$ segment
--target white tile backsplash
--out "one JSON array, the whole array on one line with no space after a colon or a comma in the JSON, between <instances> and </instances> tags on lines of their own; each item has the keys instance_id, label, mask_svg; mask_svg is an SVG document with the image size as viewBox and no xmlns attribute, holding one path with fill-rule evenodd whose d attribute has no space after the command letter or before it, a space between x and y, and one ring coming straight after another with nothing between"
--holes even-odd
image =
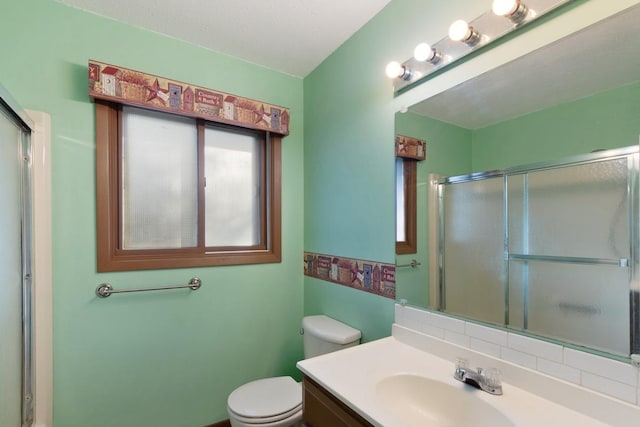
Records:
<instances>
[{"instance_id":1,"label":"white tile backsplash","mask_svg":"<svg viewBox=\"0 0 640 427\"><path fill-rule=\"evenodd\" d=\"M631 403L637 403L637 389L631 386L586 372L582 372L582 380L581 384L585 387L589 388Z\"/></svg>"},{"instance_id":2,"label":"white tile backsplash","mask_svg":"<svg viewBox=\"0 0 640 427\"><path fill-rule=\"evenodd\" d=\"M572 383L579 384L581 379L580 370L554 361L547 360L542 358L537 358L537 370L541 372L564 380Z\"/></svg>"},{"instance_id":3,"label":"white tile backsplash","mask_svg":"<svg viewBox=\"0 0 640 427\"><path fill-rule=\"evenodd\" d=\"M433 313L427 313L429 321L435 326L454 332L465 334L465 326L466 322L460 320L445 316L438 315Z\"/></svg>"},{"instance_id":4,"label":"white tile backsplash","mask_svg":"<svg viewBox=\"0 0 640 427\"><path fill-rule=\"evenodd\" d=\"M444 334L444 338L445 340L461 346L464 347L469 347L469 336L464 334L462 334L455 332L449 331L445 331Z\"/></svg>"},{"instance_id":5,"label":"white tile backsplash","mask_svg":"<svg viewBox=\"0 0 640 427\"><path fill-rule=\"evenodd\" d=\"M502 346L507 346L507 332L493 328L466 322L465 329L465 333L471 337L477 338L481 340L496 344Z\"/></svg>"},{"instance_id":6,"label":"white tile backsplash","mask_svg":"<svg viewBox=\"0 0 640 427\"><path fill-rule=\"evenodd\" d=\"M637 368L629 364L572 349L564 348L564 363L568 365L590 373L605 377L636 387L638 386L638 377Z\"/></svg>"},{"instance_id":7,"label":"white tile backsplash","mask_svg":"<svg viewBox=\"0 0 640 427\"><path fill-rule=\"evenodd\" d=\"M404 324L408 327L415 330L423 331L422 325L424 324L423 318L424 316L422 311L414 308L409 307L405 309L407 310L403 310L402 316Z\"/></svg>"},{"instance_id":8,"label":"white tile backsplash","mask_svg":"<svg viewBox=\"0 0 640 427\"><path fill-rule=\"evenodd\" d=\"M501 351L501 347L497 344L482 340L478 339L479 338L470 337L469 342L469 348L473 350L481 352L499 358Z\"/></svg>"},{"instance_id":9,"label":"white tile backsplash","mask_svg":"<svg viewBox=\"0 0 640 427\"><path fill-rule=\"evenodd\" d=\"M528 354L506 347L502 347L500 357L503 359L522 366L532 369L537 369L537 359L535 356Z\"/></svg>"},{"instance_id":10,"label":"white tile backsplash","mask_svg":"<svg viewBox=\"0 0 640 427\"><path fill-rule=\"evenodd\" d=\"M508 333L508 344L509 348L526 353L552 361L559 362L559 363L563 362L563 347L560 345L547 342L520 335L513 333Z\"/></svg>"},{"instance_id":11,"label":"white tile backsplash","mask_svg":"<svg viewBox=\"0 0 640 427\"><path fill-rule=\"evenodd\" d=\"M585 387L624 401L640 405L640 368L626 363L525 336L468 322L437 313L396 304L395 315L397 324L455 344L467 348L508 361L575 384L579 384Z\"/></svg>"},{"instance_id":12,"label":"white tile backsplash","mask_svg":"<svg viewBox=\"0 0 640 427\"><path fill-rule=\"evenodd\" d=\"M400 304L396 304L395 306L394 315L395 319L395 323L400 324L404 324L404 313L411 308L404 306Z\"/></svg>"},{"instance_id":13,"label":"white tile backsplash","mask_svg":"<svg viewBox=\"0 0 640 427\"><path fill-rule=\"evenodd\" d=\"M446 334L444 329L434 326L430 324L423 324L422 327L421 332L423 332L427 334L438 338L445 339L446 339ZM455 332L453 332L447 331L447 332L455 334Z\"/></svg>"}]
</instances>

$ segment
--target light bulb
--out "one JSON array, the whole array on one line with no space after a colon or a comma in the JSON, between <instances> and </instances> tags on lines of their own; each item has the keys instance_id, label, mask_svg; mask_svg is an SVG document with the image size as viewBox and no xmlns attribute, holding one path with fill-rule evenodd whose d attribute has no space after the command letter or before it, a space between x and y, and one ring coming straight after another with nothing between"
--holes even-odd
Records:
<instances>
[{"instance_id":1,"label":"light bulb","mask_svg":"<svg viewBox=\"0 0 640 427\"><path fill-rule=\"evenodd\" d=\"M513 14L518 8L519 4L519 0L494 0L492 5L492 9L493 13L499 16L507 16Z\"/></svg>"},{"instance_id":2,"label":"light bulb","mask_svg":"<svg viewBox=\"0 0 640 427\"><path fill-rule=\"evenodd\" d=\"M493 13L500 16L508 17L512 22L516 24L520 24L524 22L529 14L529 10L527 6L520 1L522 0L494 0L492 6Z\"/></svg>"},{"instance_id":3,"label":"light bulb","mask_svg":"<svg viewBox=\"0 0 640 427\"><path fill-rule=\"evenodd\" d=\"M449 38L454 41L463 41L467 39L471 36L471 30L467 22L463 20L457 20L452 23L449 29Z\"/></svg>"},{"instance_id":4,"label":"light bulb","mask_svg":"<svg viewBox=\"0 0 640 427\"><path fill-rule=\"evenodd\" d=\"M404 68L401 64L396 61L391 61L393 62L388 63L385 70L387 77L392 78L397 78L401 77L404 73Z\"/></svg>"},{"instance_id":5,"label":"light bulb","mask_svg":"<svg viewBox=\"0 0 640 427\"><path fill-rule=\"evenodd\" d=\"M389 78L401 78L404 80L411 80L413 76L412 70L408 69L403 65L395 61L391 61L393 62L388 63L385 70L386 74Z\"/></svg>"},{"instance_id":6,"label":"light bulb","mask_svg":"<svg viewBox=\"0 0 640 427\"><path fill-rule=\"evenodd\" d=\"M442 58L442 54L437 49L433 48L427 43L419 43L414 50L414 59L418 61L422 62L426 61L432 64L437 64ZM417 73L414 76L414 78L418 78Z\"/></svg>"},{"instance_id":7,"label":"light bulb","mask_svg":"<svg viewBox=\"0 0 640 427\"><path fill-rule=\"evenodd\" d=\"M418 61L430 61L435 56L435 52L429 44L425 43L419 43L414 50L414 58Z\"/></svg>"},{"instance_id":8,"label":"light bulb","mask_svg":"<svg viewBox=\"0 0 640 427\"><path fill-rule=\"evenodd\" d=\"M475 46L480 42L482 38L481 34L477 31L464 20L457 20L450 25L449 32L449 38L454 41L461 41L473 48Z\"/></svg>"}]
</instances>

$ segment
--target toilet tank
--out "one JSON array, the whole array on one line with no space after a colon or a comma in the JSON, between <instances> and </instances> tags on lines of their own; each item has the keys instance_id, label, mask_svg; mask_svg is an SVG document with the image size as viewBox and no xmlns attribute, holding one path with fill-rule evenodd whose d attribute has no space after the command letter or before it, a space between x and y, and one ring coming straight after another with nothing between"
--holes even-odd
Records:
<instances>
[{"instance_id":1,"label":"toilet tank","mask_svg":"<svg viewBox=\"0 0 640 427\"><path fill-rule=\"evenodd\" d=\"M359 344L361 336L361 332L343 323L324 315L305 316L302 323L304 344L304 353L305 359L317 356L346 348Z\"/></svg>"}]
</instances>

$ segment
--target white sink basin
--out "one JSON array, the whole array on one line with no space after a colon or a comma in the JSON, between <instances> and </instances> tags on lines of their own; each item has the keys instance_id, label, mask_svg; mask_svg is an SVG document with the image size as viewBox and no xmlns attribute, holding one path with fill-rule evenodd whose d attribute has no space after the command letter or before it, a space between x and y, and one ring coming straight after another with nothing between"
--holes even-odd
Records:
<instances>
[{"instance_id":1,"label":"white sink basin","mask_svg":"<svg viewBox=\"0 0 640 427\"><path fill-rule=\"evenodd\" d=\"M465 427L470 426L513 427L517 425L490 404L480 398L479 394L484 392L467 385L461 383L457 386L417 375L399 374L381 379L376 386L376 393L380 400L380 404L400 418L407 426L423 427L427 426L440 427ZM501 396L488 396L499 400Z\"/></svg>"},{"instance_id":2,"label":"white sink basin","mask_svg":"<svg viewBox=\"0 0 640 427\"><path fill-rule=\"evenodd\" d=\"M468 352L478 364L499 369L504 373L504 395L494 396L457 381L452 377L455 367L453 361L461 349L452 344L409 331L395 330L399 337L390 337L298 362L297 367L376 427L493 427L510 426L525 427L566 426L593 427L640 427L640 410L638 406L607 398L580 387L548 377L500 360L487 357L476 357L474 352ZM539 394L522 389L523 384Z\"/></svg>"}]
</instances>

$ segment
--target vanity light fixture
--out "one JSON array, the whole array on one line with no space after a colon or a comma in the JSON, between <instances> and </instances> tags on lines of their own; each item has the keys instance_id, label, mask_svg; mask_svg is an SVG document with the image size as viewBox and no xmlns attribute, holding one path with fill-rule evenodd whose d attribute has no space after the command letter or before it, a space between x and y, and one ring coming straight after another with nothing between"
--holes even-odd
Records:
<instances>
[{"instance_id":1,"label":"vanity light fixture","mask_svg":"<svg viewBox=\"0 0 640 427\"><path fill-rule=\"evenodd\" d=\"M438 63L442 58L442 54L436 49L432 47L426 43L419 43L414 50L414 58L418 61L424 62L428 62L434 64Z\"/></svg>"},{"instance_id":2,"label":"vanity light fixture","mask_svg":"<svg viewBox=\"0 0 640 427\"><path fill-rule=\"evenodd\" d=\"M479 32L474 29L474 27L469 25L466 21L462 20L455 20L449 28L449 38L454 41L460 41L466 44L471 47L475 46L481 40L481 36Z\"/></svg>"},{"instance_id":3,"label":"vanity light fixture","mask_svg":"<svg viewBox=\"0 0 640 427\"><path fill-rule=\"evenodd\" d=\"M413 75L412 71L405 66L395 61L392 61L387 64L385 71L387 77L394 79L396 78L400 78L404 80L411 80Z\"/></svg>"},{"instance_id":4,"label":"vanity light fixture","mask_svg":"<svg viewBox=\"0 0 640 427\"><path fill-rule=\"evenodd\" d=\"M529 12L529 8L523 3L519 0L494 0L492 6L492 10L495 15L502 16L509 18L514 24L519 24L523 22L527 16Z\"/></svg>"},{"instance_id":5,"label":"vanity light fixture","mask_svg":"<svg viewBox=\"0 0 640 427\"><path fill-rule=\"evenodd\" d=\"M513 31L519 30L524 26L566 4L578 0L491 0L492 4L491 11L484 13L471 21L457 20L449 28L448 36L432 44L421 43L415 48L413 56L402 63L392 62L387 65L386 72L387 76L393 80L394 93L397 95L401 91L420 83L427 77L442 69L450 66L467 55L494 42Z\"/></svg>"}]
</instances>

